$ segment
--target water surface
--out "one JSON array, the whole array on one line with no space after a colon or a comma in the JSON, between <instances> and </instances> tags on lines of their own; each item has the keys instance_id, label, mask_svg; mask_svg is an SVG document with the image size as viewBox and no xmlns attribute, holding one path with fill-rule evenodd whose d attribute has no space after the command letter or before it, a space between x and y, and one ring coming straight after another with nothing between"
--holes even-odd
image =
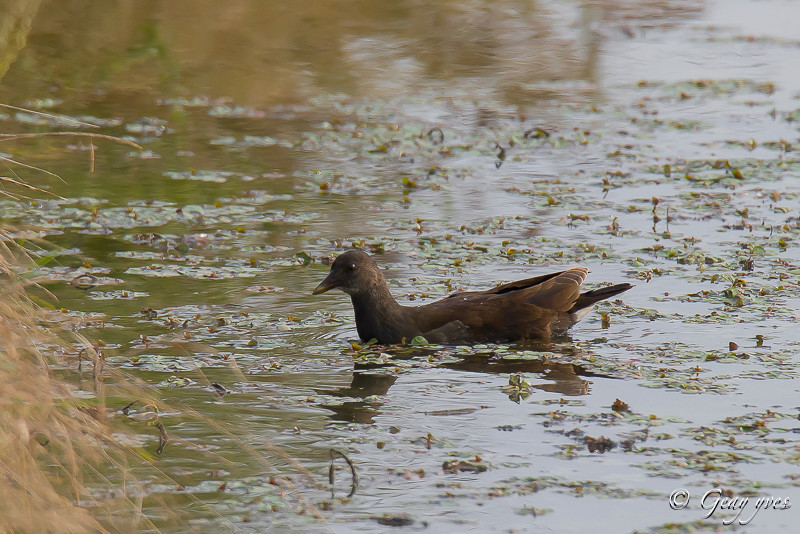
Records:
<instances>
[{"instance_id":1,"label":"water surface","mask_svg":"<svg viewBox=\"0 0 800 534\"><path fill-rule=\"evenodd\" d=\"M4 132L79 131L126 137L143 150L95 139L93 172L88 138L3 141L3 153L59 174L63 181L19 167L6 168L60 197L4 198L2 219L58 247L53 260L33 274L66 311L64 321L104 344L107 361L153 384L173 410L160 416L173 439L157 462L162 476L142 469L145 514L162 530L383 532L392 529L445 532L716 531L731 511L705 519L697 497L716 486L740 496L800 499L797 484L798 297L798 111L800 48L794 2L737 0L724 2L568 3L561 2L421 3L251 2L5 2L1 101L63 117L59 119L7 109L1 117ZM580 264L591 267L589 284L630 281L636 288L601 306L561 340L532 346L357 348L351 307L343 293L311 297L331 257L354 245L375 252L399 301L410 304ZM338 471L333 498L327 485L330 448L344 451L358 469L360 485L351 498L347 469ZM760 511L748 528L778 532L797 522L796 509ZM680 487L693 495L688 509L671 510L667 496ZM455 457L488 469L447 474L442 465ZM149 452L158 446L154 430L131 422ZM503 389L517 372L531 384L530 393ZM282 495L269 476L290 475L296 488ZM586 437L611 439L611 450L590 452ZM611 410L616 398L629 404L630 413ZM68 283L88 272L91 288ZM231 392L215 396L213 382Z\"/></svg>"}]
</instances>

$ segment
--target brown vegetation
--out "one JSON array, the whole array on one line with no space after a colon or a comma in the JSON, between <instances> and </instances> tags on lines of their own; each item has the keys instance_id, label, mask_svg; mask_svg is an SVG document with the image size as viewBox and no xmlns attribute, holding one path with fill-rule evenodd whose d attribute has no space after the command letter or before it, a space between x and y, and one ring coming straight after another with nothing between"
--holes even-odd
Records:
<instances>
[{"instance_id":1,"label":"brown vegetation","mask_svg":"<svg viewBox=\"0 0 800 534\"><path fill-rule=\"evenodd\" d=\"M101 413L76 400L69 385L53 376L49 364L56 352L39 347L54 347L62 343L51 333L36 323L37 313L25 293L22 283L16 277L12 267L21 251L5 232L0 231L0 468L3 480L0 484L0 532L95 532L103 530L94 518L76 503L84 497L81 476L83 464L101 459L102 445L109 431L102 421Z\"/></svg>"}]
</instances>

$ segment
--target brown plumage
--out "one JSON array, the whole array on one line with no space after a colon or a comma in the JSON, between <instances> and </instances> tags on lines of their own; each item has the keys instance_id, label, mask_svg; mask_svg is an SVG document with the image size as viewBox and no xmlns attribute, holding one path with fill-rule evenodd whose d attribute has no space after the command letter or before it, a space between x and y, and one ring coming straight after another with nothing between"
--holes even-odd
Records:
<instances>
[{"instance_id":1,"label":"brown plumage","mask_svg":"<svg viewBox=\"0 0 800 534\"><path fill-rule=\"evenodd\" d=\"M580 267L505 284L486 291L458 292L433 303L412 307L402 306L395 301L378 266L368 254L358 250L349 250L336 258L327 277L318 285L312 294L318 294L337 288L350 295L354 307L357 330L361 339L367 341L373 338L384 344L396 344L410 341L417 336L422 336L431 343L446 344L466 344L484 342L506 342L529 339L546 339L565 332L588 313L594 303L611 297L632 288L627 282L580 293L580 287L588 273L588 268Z\"/></svg>"}]
</instances>

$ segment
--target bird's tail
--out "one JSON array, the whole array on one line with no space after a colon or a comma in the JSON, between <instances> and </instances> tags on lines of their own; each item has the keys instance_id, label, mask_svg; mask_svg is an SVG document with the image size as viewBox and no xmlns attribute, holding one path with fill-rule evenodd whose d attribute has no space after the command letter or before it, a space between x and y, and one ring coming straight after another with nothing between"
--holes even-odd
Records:
<instances>
[{"instance_id":1,"label":"bird's tail","mask_svg":"<svg viewBox=\"0 0 800 534\"><path fill-rule=\"evenodd\" d=\"M630 289L634 286L628 283L621 283L585 292L581 294L573 306L570 310L571 313L575 313L582 309L587 308L598 302L612 297Z\"/></svg>"}]
</instances>

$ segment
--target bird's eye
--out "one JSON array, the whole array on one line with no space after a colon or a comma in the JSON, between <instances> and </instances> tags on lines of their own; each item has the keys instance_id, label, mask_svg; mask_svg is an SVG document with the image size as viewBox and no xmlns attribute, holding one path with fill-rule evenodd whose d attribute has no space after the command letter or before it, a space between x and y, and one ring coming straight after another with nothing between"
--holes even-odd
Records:
<instances>
[{"instance_id":1,"label":"bird's eye","mask_svg":"<svg viewBox=\"0 0 800 534\"><path fill-rule=\"evenodd\" d=\"M356 264L350 264L348 267L350 271L352 271L356 270Z\"/></svg>"}]
</instances>

